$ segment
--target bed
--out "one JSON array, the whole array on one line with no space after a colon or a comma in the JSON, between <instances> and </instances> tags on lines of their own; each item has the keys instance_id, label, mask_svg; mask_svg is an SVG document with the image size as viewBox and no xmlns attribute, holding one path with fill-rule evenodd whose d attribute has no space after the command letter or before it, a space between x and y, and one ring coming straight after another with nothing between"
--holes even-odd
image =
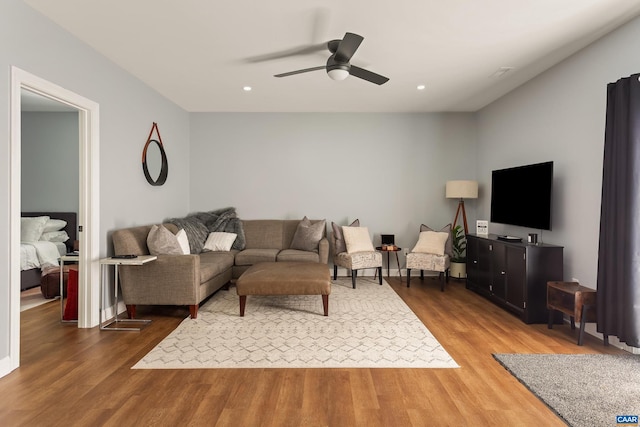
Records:
<instances>
[{"instance_id":1,"label":"bed","mask_svg":"<svg viewBox=\"0 0 640 427\"><path fill-rule=\"evenodd\" d=\"M74 212L23 212L21 216L24 218L29 218L47 216L53 219L65 220L66 224L60 231L65 231L69 238L66 242L45 242L47 241L29 243L21 242L21 290L26 290L40 285L42 273L41 265L39 258L38 252L46 253L45 264L54 263L53 259L59 256L77 249L77 214ZM53 248L55 246L57 254Z\"/></svg>"}]
</instances>

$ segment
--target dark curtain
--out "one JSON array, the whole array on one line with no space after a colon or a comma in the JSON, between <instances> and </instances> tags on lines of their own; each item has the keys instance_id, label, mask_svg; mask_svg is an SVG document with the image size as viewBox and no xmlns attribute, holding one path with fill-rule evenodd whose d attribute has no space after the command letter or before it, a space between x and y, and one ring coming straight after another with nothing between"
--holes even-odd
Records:
<instances>
[{"instance_id":1,"label":"dark curtain","mask_svg":"<svg viewBox=\"0 0 640 427\"><path fill-rule=\"evenodd\" d=\"M630 346L640 347L640 88L639 73L607 85L607 101L600 228L597 286L598 308L597 330L602 333L615 336Z\"/></svg>"}]
</instances>

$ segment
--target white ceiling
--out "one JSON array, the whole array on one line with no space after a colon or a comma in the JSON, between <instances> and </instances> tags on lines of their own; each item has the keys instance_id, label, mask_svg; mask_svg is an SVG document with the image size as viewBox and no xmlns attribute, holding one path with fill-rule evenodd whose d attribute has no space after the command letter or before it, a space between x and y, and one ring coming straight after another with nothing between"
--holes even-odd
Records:
<instances>
[{"instance_id":1,"label":"white ceiling","mask_svg":"<svg viewBox=\"0 0 640 427\"><path fill-rule=\"evenodd\" d=\"M224 1L200 0L23 0L163 95L189 112L407 112L474 111L484 106L617 27L640 14L640 0L335 0L313 1L291 0L244 0ZM359 33L365 39L352 59L351 63L391 78L389 82L380 86L352 77L340 82L330 80L323 70L283 78L273 78L274 74L325 64L329 51L262 62L251 62L258 56L342 38L345 32ZM512 69L501 76L496 75L503 66ZM242 90L247 84L253 88L249 93ZM420 83L426 86L421 92L416 89Z\"/></svg>"}]
</instances>

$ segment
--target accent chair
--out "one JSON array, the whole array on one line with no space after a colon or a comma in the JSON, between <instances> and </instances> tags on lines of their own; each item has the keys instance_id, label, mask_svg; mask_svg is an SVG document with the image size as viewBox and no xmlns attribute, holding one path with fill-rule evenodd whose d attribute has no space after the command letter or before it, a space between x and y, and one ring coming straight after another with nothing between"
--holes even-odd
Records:
<instances>
[{"instance_id":1,"label":"accent chair","mask_svg":"<svg viewBox=\"0 0 640 427\"><path fill-rule=\"evenodd\" d=\"M411 252L407 254L406 260L407 276L407 287L410 287L411 273L411 269L419 269L421 281L424 279L424 271L433 271L438 272L441 283L441 291L444 291L445 283L448 283L449 279L450 259L453 255L452 244L451 224L448 224L437 232L425 225L421 225L420 232L420 236L418 242Z\"/></svg>"},{"instance_id":2,"label":"accent chair","mask_svg":"<svg viewBox=\"0 0 640 427\"><path fill-rule=\"evenodd\" d=\"M367 228L355 225L357 220L351 226L345 227L338 226L332 222L333 231L329 240L331 251L333 255L334 272L333 279L336 281L338 265L351 271L352 287L356 288L357 271L375 267L379 276L379 284L382 285L382 254L374 249Z\"/></svg>"}]
</instances>

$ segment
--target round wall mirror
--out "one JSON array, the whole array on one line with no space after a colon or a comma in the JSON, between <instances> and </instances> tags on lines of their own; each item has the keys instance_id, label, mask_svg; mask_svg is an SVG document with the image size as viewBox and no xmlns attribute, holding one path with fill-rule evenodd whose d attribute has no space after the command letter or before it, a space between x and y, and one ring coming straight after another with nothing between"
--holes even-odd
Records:
<instances>
[{"instance_id":1,"label":"round wall mirror","mask_svg":"<svg viewBox=\"0 0 640 427\"><path fill-rule=\"evenodd\" d=\"M145 145L143 151L142 162L143 170L145 177L149 183L154 186L162 186L166 181L168 173L168 166L166 154L162 144L158 140L149 139Z\"/></svg>"}]
</instances>

